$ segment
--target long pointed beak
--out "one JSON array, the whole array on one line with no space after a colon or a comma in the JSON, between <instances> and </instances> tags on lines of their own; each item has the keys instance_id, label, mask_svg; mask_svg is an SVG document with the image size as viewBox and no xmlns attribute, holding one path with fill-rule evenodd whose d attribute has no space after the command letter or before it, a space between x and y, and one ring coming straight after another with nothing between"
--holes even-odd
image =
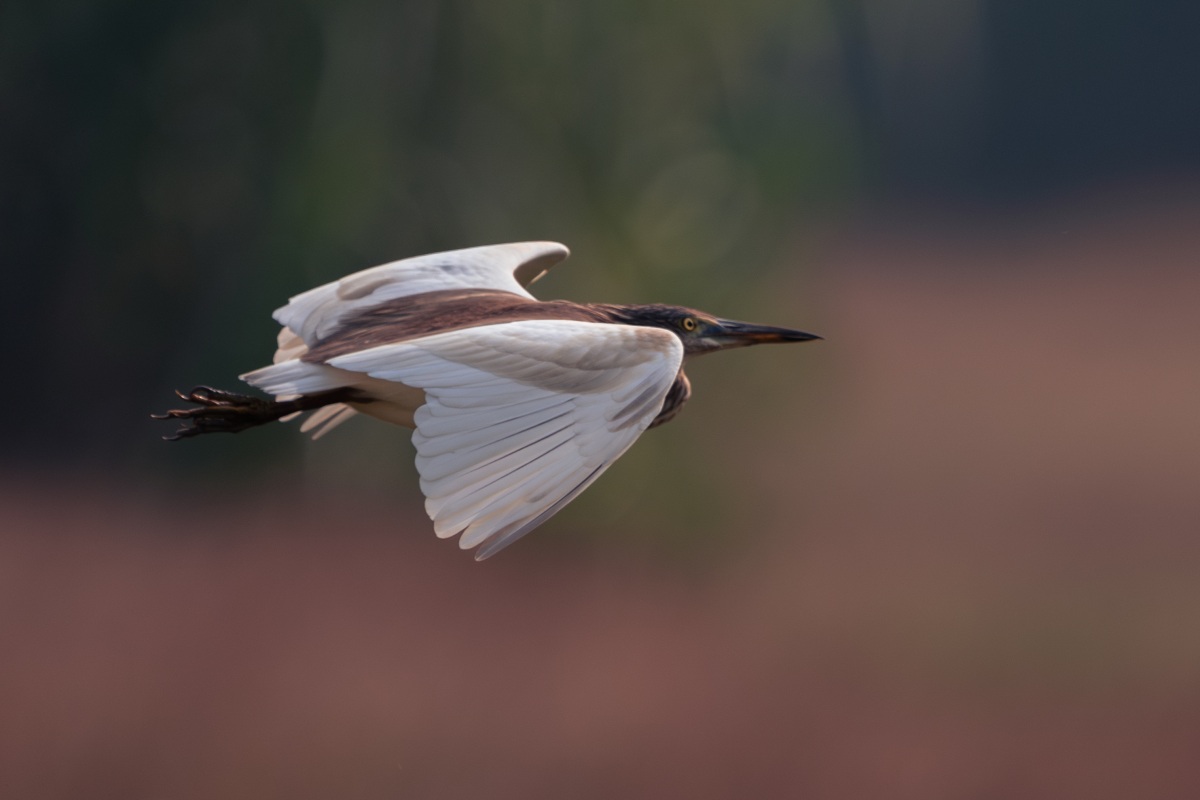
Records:
<instances>
[{"instance_id":1,"label":"long pointed beak","mask_svg":"<svg viewBox=\"0 0 1200 800\"><path fill-rule=\"evenodd\" d=\"M793 329L753 324L730 320L718 319L720 329L706 336L719 350L759 344L770 343L799 342L821 340L821 336Z\"/></svg>"}]
</instances>

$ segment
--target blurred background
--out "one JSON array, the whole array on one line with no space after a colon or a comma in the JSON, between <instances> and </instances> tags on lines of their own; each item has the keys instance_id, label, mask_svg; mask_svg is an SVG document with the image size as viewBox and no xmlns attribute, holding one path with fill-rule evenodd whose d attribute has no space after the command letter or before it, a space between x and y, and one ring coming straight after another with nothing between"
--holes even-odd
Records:
<instances>
[{"instance_id":1,"label":"blurred background","mask_svg":"<svg viewBox=\"0 0 1200 800\"><path fill-rule=\"evenodd\" d=\"M0 7L0 291L7 366L0 478L0 793L7 797L682 797L1103 798L1200 796L1200 314L1200 61L1200 6L1123 0L820 0L509 2L21 0ZM270 361L276 328L269 313L291 295L366 266L441 249L527 239L562 240L575 255L534 288L541 298L689 304L725 316L815 330L825 343L714 356L689 367L696 394L676 422L648 433L602 480L533 535L484 565L433 537L421 505L407 432L358 418L315 444L288 425L167 445L148 414L172 406L171 390L203 383L237 389L236 375Z\"/></svg>"}]
</instances>

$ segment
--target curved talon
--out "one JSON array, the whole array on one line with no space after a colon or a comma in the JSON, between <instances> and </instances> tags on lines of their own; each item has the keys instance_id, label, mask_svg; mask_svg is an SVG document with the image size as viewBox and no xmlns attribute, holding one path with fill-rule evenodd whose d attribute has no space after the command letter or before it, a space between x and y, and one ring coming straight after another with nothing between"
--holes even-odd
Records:
<instances>
[{"instance_id":1,"label":"curved talon","mask_svg":"<svg viewBox=\"0 0 1200 800\"><path fill-rule=\"evenodd\" d=\"M163 438L167 440L175 440L210 432L236 432L268 422L290 413L285 404L276 401L220 390L205 386L198 386L187 392L176 390L176 394L180 399L196 404L196 408L180 409L171 409L161 414L152 414L152 418L160 420L185 419L187 423L173 434Z\"/></svg>"},{"instance_id":2,"label":"curved talon","mask_svg":"<svg viewBox=\"0 0 1200 800\"><path fill-rule=\"evenodd\" d=\"M353 396L352 390L336 390L285 401L279 401L202 386L198 386L187 392L176 390L176 394L180 399L196 404L196 408L172 409L160 414L152 414L151 418L158 420L181 419L186 423L173 434L162 438L171 441L212 432L225 432L234 433L277 420L295 412L314 409L332 403L346 401Z\"/></svg>"}]
</instances>

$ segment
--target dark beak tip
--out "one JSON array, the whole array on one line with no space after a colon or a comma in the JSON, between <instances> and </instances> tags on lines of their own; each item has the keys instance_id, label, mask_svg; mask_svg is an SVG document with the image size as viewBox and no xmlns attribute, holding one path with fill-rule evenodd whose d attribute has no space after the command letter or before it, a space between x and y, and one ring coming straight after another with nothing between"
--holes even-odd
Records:
<instances>
[{"instance_id":1,"label":"dark beak tip","mask_svg":"<svg viewBox=\"0 0 1200 800\"><path fill-rule=\"evenodd\" d=\"M794 342L792 343L815 341L821 341L824 337L814 334L802 331L794 330L781 331L776 340L782 342Z\"/></svg>"},{"instance_id":2,"label":"dark beak tip","mask_svg":"<svg viewBox=\"0 0 1200 800\"><path fill-rule=\"evenodd\" d=\"M787 328L746 323L730 320L720 320L727 343L727 347L743 346L749 344L782 343L822 340L821 336L803 331Z\"/></svg>"}]
</instances>

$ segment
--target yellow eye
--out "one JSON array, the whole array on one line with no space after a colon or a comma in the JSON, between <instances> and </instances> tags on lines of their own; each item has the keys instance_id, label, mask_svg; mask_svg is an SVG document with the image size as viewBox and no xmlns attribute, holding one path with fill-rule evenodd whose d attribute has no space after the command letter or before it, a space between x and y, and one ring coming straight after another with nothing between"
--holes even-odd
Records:
<instances>
[{"instance_id":1,"label":"yellow eye","mask_svg":"<svg viewBox=\"0 0 1200 800\"><path fill-rule=\"evenodd\" d=\"M690 332L694 331L697 327L697 321L691 317L684 317L681 322L681 326L685 331Z\"/></svg>"}]
</instances>

